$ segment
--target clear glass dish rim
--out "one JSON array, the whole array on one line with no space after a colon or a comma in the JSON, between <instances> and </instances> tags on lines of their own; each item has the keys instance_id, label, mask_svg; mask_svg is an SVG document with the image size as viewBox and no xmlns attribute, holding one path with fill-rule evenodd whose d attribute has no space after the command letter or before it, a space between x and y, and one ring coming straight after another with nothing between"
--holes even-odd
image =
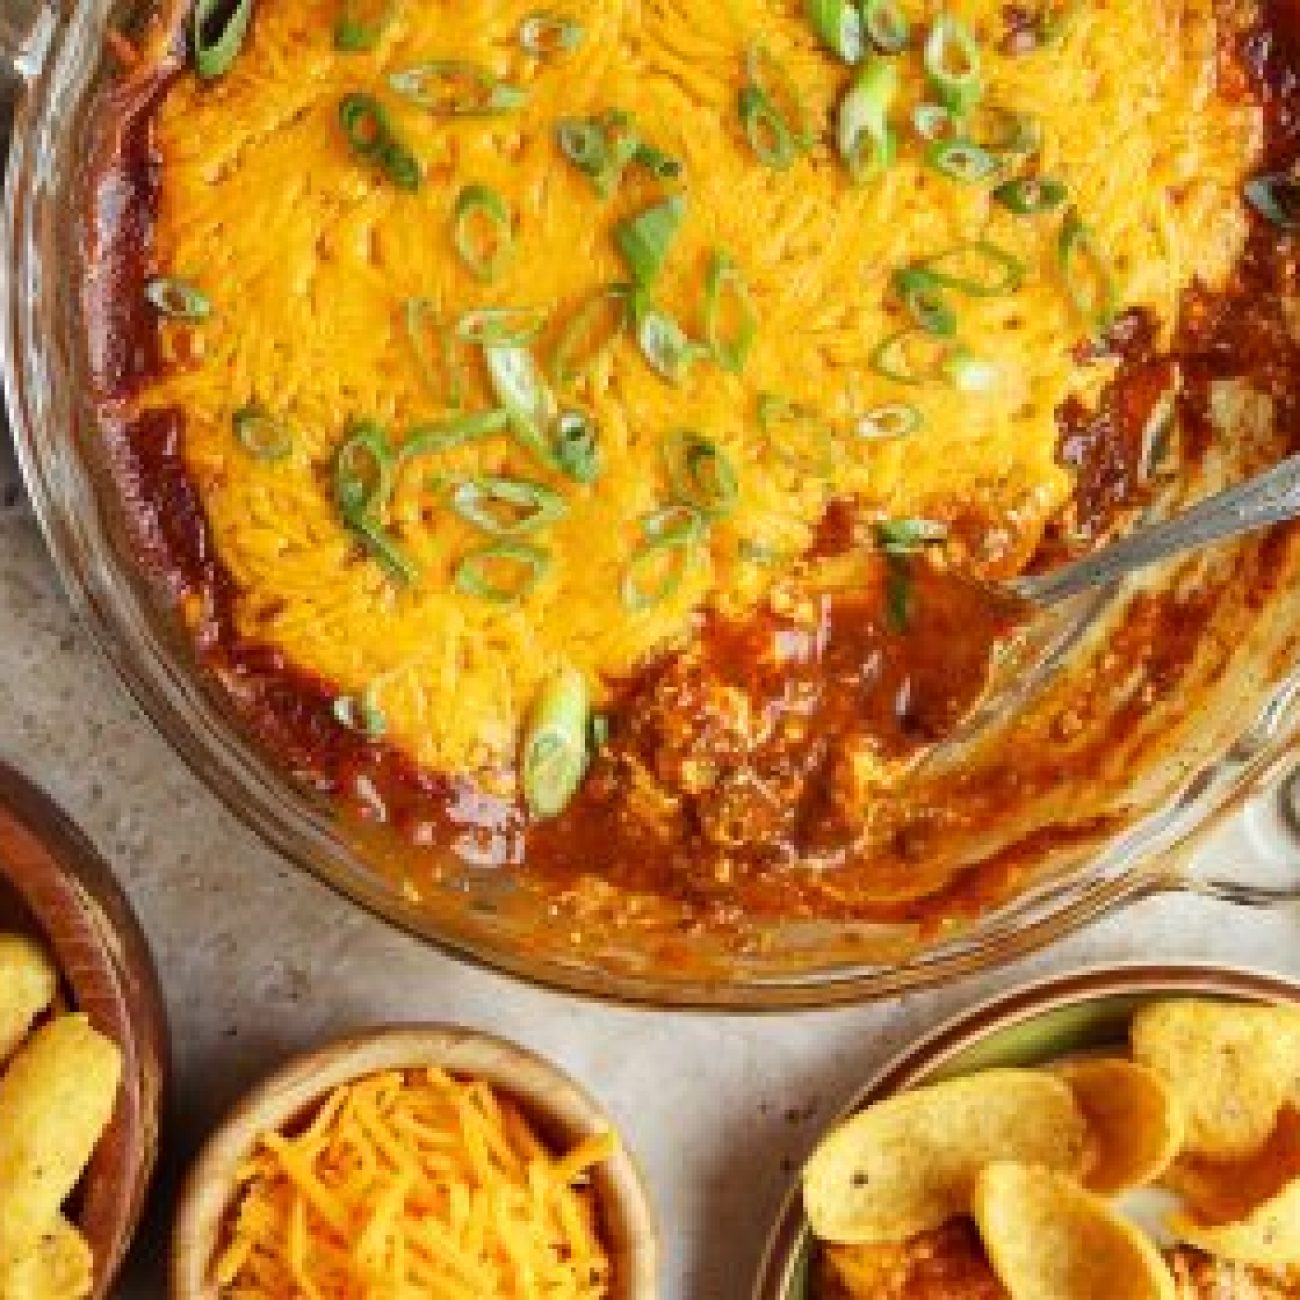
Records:
<instances>
[{"instance_id":1,"label":"clear glass dish rim","mask_svg":"<svg viewBox=\"0 0 1300 1300\"><path fill-rule=\"evenodd\" d=\"M48 159L58 156L58 109L69 115L90 80L110 0L81 0L68 9L19 100L14 126L0 245L0 355L15 447L34 512L65 590L92 637L138 705L200 780L267 844L350 900L422 940L457 957L532 983L579 996L646 1007L756 1012L835 1007L898 995L1001 965L1056 941L1120 905L1150 893L1196 887L1168 866L1168 857L1242 799L1300 738L1300 666L1287 673L1233 743L1188 776L1167 804L1124 830L1085 866L1022 895L957 937L894 964L828 966L813 974L757 980L666 978L513 951L479 925L442 923L378 880L272 764L236 733L201 682L149 620L138 576L118 565L87 467L57 410L60 357L41 314L43 277L58 245L58 193L70 178L49 175ZM89 420L83 405L75 404L75 419Z\"/></svg>"}]
</instances>

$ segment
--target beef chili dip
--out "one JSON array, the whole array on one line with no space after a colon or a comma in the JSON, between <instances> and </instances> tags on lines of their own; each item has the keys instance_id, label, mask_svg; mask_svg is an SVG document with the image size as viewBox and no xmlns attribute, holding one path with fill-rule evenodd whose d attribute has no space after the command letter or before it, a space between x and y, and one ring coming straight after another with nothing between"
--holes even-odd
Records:
<instances>
[{"instance_id":1,"label":"beef chili dip","mask_svg":"<svg viewBox=\"0 0 1300 1300\"><path fill-rule=\"evenodd\" d=\"M356 823L382 826L409 897L455 872L498 873L574 918L653 917L669 929L742 933L752 920L947 922L981 913L1019 887L1046 853L1093 845L1139 801L1124 784L1186 735L1199 699L1234 672L1295 563L1289 531L1193 563L1194 580L1144 584L1081 640L1080 664L954 769L926 762L979 700L994 656L1011 652L1024 615L985 584L1086 553L1151 509L1168 509L1281 458L1296 442L1295 162L1300 121L1300 7L1286 0L1097 0L807 5L797 0L518 3L467 0L204 0L116 32L88 170L82 295L98 422L142 567L164 592L206 672L266 752ZM1207 708L1198 723L1211 744L1223 720Z\"/></svg>"}]
</instances>

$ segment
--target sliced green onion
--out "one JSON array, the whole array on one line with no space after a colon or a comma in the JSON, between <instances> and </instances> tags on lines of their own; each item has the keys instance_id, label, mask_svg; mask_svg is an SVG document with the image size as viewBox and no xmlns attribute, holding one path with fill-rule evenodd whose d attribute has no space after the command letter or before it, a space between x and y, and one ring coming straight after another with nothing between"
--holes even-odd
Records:
<instances>
[{"instance_id":1,"label":"sliced green onion","mask_svg":"<svg viewBox=\"0 0 1300 1300\"><path fill-rule=\"evenodd\" d=\"M1300 179L1289 173L1276 173L1257 177L1248 182L1245 188L1245 196L1253 208L1271 223L1288 232L1300 230Z\"/></svg>"},{"instance_id":2,"label":"sliced green onion","mask_svg":"<svg viewBox=\"0 0 1300 1300\"><path fill-rule=\"evenodd\" d=\"M352 424L348 437L336 453L334 465L334 497L343 521L396 579L410 583L418 577L418 569L385 531L381 516L392 494L395 478L395 458L382 429L369 421Z\"/></svg>"},{"instance_id":3,"label":"sliced green onion","mask_svg":"<svg viewBox=\"0 0 1300 1300\"><path fill-rule=\"evenodd\" d=\"M880 522L876 529L877 540L881 548L888 553L897 555L914 554L928 546L945 542L949 536L949 527L942 522L919 518L905 518Z\"/></svg>"},{"instance_id":4,"label":"sliced green onion","mask_svg":"<svg viewBox=\"0 0 1300 1300\"><path fill-rule=\"evenodd\" d=\"M943 380L962 392L977 393L986 392L997 383L1000 373L992 364L977 357L961 346L919 328L907 328L888 336L872 352L868 362L873 371L882 377L901 384L918 385Z\"/></svg>"},{"instance_id":5,"label":"sliced green onion","mask_svg":"<svg viewBox=\"0 0 1300 1300\"><path fill-rule=\"evenodd\" d=\"M334 29L334 42L337 49L348 52L360 52L373 50L393 17L393 0L342 0L341 12Z\"/></svg>"},{"instance_id":6,"label":"sliced green onion","mask_svg":"<svg viewBox=\"0 0 1300 1300\"><path fill-rule=\"evenodd\" d=\"M858 64L866 51L862 15L855 0L805 0L805 9L808 20L818 38L833 52L849 64Z\"/></svg>"},{"instance_id":7,"label":"sliced green onion","mask_svg":"<svg viewBox=\"0 0 1300 1300\"><path fill-rule=\"evenodd\" d=\"M644 167L660 179L674 179L682 174L682 163L642 139L636 130L633 118L623 110L612 109L593 119L567 118L556 124L556 137L561 151L570 162L588 177L599 195L609 197L617 188L626 169L634 163Z\"/></svg>"},{"instance_id":8,"label":"sliced green onion","mask_svg":"<svg viewBox=\"0 0 1300 1300\"><path fill-rule=\"evenodd\" d=\"M463 398L463 377L455 355L456 341L432 302L424 298L411 298L403 303L403 318L405 331L421 379L431 396L442 405L459 409Z\"/></svg>"},{"instance_id":9,"label":"sliced green onion","mask_svg":"<svg viewBox=\"0 0 1300 1300\"><path fill-rule=\"evenodd\" d=\"M373 96L354 92L344 97L339 106L340 121L350 146L355 155L378 166L400 188L411 191L419 190L421 180L420 167L415 157L395 135L386 111Z\"/></svg>"},{"instance_id":10,"label":"sliced green onion","mask_svg":"<svg viewBox=\"0 0 1300 1300\"><path fill-rule=\"evenodd\" d=\"M149 280L145 287L145 297L159 314L170 319L193 323L200 322L209 318L213 310L211 301L205 293L189 282L171 277L156 277Z\"/></svg>"},{"instance_id":11,"label":"sliced green onion","mask_svg":"<svg viewBox=\"0 0 1300 1300\"><path fill-rule=\"evenodd\" d=\"M882 53L891 55L901 53L909 43L911 32L910 24L898 0L862 0L862 16L866 35L871 44Z\"/></svg>"},{"instance_id":12,"label":"sliced green onion","mask_svg":"<svg viewBox=\"0 0 1300 1300\"><path fill-rule=\"evenodd\" d=\"M560 413L556 421L553 437L553 450L555 462L559 469L576 482L589 483L599 477L600 461L597 427L591 417L584 412L568 409Z\"/></svg>"},{"instance_id":13,"label":"sliced green onion","mask_svg":"<svg viewBox=\"0 0 1300 1300\"><path fill-rule=\"evenodd\" d=\"M914 599L914 584L911 556L887 553L886 600L886 610L889 626L897 634L904 634L910 625L913 613Z\"/></svg>"},{"instance_id":14,"label":"sliced green onion","mask_svg":"<svg viewBox=\"0 0 1300 1300\"><path fill-rule=\"evenodd\" d=\"M1064 204L1068 196L1068 188L1064 183L1049 177L1032 176L1016 178L999 185L992 193L993 199L1016 215L1035 215L1055 210Z\"/></svg>"},{"instance_id":15,"label":"sliced green onion","mask_svg":"<svg viewBox=\"0 0 1300 1300\"><path fill-rule=\"evenodd\" d=\"M946 298L943 288L928 271L913 266L896 271L891 281L896 293L916 324L929 333L943 337L951 337L957 333L957 315Z\"/></svg>"},{"instance_id":16,"label":"sliced green onion","mask_svg":"<svg viewBox=\"0 0 1300 1300\"><path fill-rule=\"evenodd\" d=\"M511 212L506 202L497 191L480 184L472 184L463 188L457 198L453 215L453 239L459 256L473 275L481 281L490 282L496 278L512 258L514 251L514 233Z\"/></svg>"},{"instance_id":17,"label":"sliced green onion","mask_svg":"<svg viewBox=\"0 0 1300 1300\"><path fill-rule=\"evenodd\" d=\"M823 477L830 473L834 465L832 431L828 423L815 412L779 394L764 393L759 396L757 411L759 425L770 448L779 458L800 471Z\"/></svg>"},{"instance_id":18,"label":"sliced green onion","mask_svg":"<svg viewBox=\"0 0 1300 1300\"><path fill-rule=\"evenodd\" d=\"M691 543L702 542L708 530L708 523L703 514L693 506L675 502L649 514L641 520L641 529L646 541L680 540Z\"/></svg>"},{"instance_id":19,"label":"sliced green onion","mask_svg":"<svg viewBox=\"0 0 1300 1300\"><path fill-rule=\"evenodd\" d=\"M960 123L950 110L942 105L922 103L913 110L913 124L917 134L926 141L933 142L951 139L960 133Z\"/></svg>"},{"instance_id":20,"label":"sliced green onion","mask_svg":"<svg viewBox=\"0 0 1300 1300\"><path fill-rule=\"evenodd\" d=\"M897 153L897 137L887 118L898 92L899 76L895 63L873 54L841 102L838 117L838 148L855 181L861 185L875 178L892 165Z\"/></svg>"},{"instance_id":21,"label":"sliced green onion","mask_svg":"<svg viewBox=\"0 0 1300 1300\"><path fill-rule=\"evenodd\" d=\"M519 347L527 344L539 334L545 323L543 315L536 310L527 308L490 307L471 310L460 317L455 326L455 336L466 343L486 347Z\"/></svg>"},{"instance_id":22,"label":"sliced green onion","mask_svg":"<svg viewBox=\"0 0 1300 1300\"><path fill-rule=\"evenodd\" d=\"M952 387L961 392L976 395L992 391L1000 382L1001 372L994 363L974 355L964 348L956 348L943 359L941 366L942 375Z\"/></svg>"},{"instance_id":23,"label":"sliced green onion","mask_svg":"<svg viewBox=\"0 0 1300 1300\"><path fill-rule=\"evenodd\" d=\"M626 285L614 285L599 290L583 303L569 320L559 338L552 358L551 373L556 383L565 386L573 383L595 366L613 347L626 328L631 316L631 290Z\"/></svg>"},{"instance_id":24,"label":"sliced green onion","mask_svg":"<svg viewBox=\"0 0 1300 1300\"><path fill-rule=\"evenodd\" d=\"M421 456L441 453L456 447L504 432L510 427L511 419L510 413L503 409L472 413L440 422L420 424L412 427L397 452L398 462L405 462Z\"/></svg>"},{"instance_id":25,"label":"sliced green onion","mask_svg":"<svg viewBox=\"0 0 1300 1300\"><path fill-rule=\"evenodd\" d=\"M509 413L516 438L531 452L547 465L552 462L552 451L545 435L555 414L555 399L542 377L531 352L526 348L510 345L484 347L484 357L489 379L498 398Z\"/></svg>"},{"instance_id":26,"label":"sliced green onion","mask_svg":"<svg viewBox=\"0 0 1300 1300\"><path fill-rule=\"evenodd\" d=\"M519 27L518 39L521 47L528 53L540 59L573 52L581 45L585 37L585 30L580 22L550 10L535 12L525 17Z\"/></svg>"},{"instance_id":27,"label":"sliced green onion","mask_svg":"<svg viewBox=\"0 0 1300 1300\"><path fill-rule=\"evenodd\" d=\"M940 15L932 27L924 47L923 62L929 82L940 102L958 117L965 116L977 103L982 92L981 73L982 60L980 48L973 32L965 22L953 15L945 13Z\"/></svg>"},{"instance_id":28,"label":"sliced green onion","mask_svg":"<svg viewBox=\"0 0 1300 1300\"><path fill-rule=\"evenodd\" d=\"M345 695L337 697L332 704L332 715L342 727L370 741L380 740L387 733L388 725L386 716L376 701L372 687L368 687L359 696Z\"/></svg>"},{"instance_id":29,"label":"sliced green onion","mask_svg":"<svg viewBox=\"0 0 1300 1300\"><path fill-rule=\"evenodd\" d=\"M225 74L238 56L247 36L255 0L196 0L192 16L191 39L196 72L201 79L212 80Z\"/></svg>"},{"instance_id":30,"label":"sliced green onion","mask_svg":"<svg viewBox=\"0 0 1300 1300\"><path fill-rule=\"evenodd\" d=\"M952 180L968 184L978 183L996 174L1000 167L997 157L973 142L963 138L933 141L926 148L924 158L929 167Z\"/></svg>"},{"instance_id":31,"label":"sliced green onion","mask_svg":"<svg viewBox=\"0 0 1300 1300\"><path fill-rule=\"evenodd\" d=\"M972 136L983 148L992 153L1007 155L1024 155L1037 152L1042 146L1042 126L1038 119L1030 113L997 105L983 105L973 115Z\"/></svg>"},{"instance_id":32,"label":"sliced green onion","mask_svg":"<svg viewBox=\"0 0 1300 1300\"><path fill-rule=\"evenodd\" d=\"M571 118L561 120L556 127L556 139L562 152L569 161L590 177L594 178L601 174L607 164L608 159L604 130L593 120Z\"/></svg>"},{"instance_id":33,"label":"sliced green onion","mask_svg":"<svg viewBox=\"0 0 1300 1300\"><path fill-rule=\"evenodd\" d=\"M633 157L633 161L660 180L676 180L683 174L684 168L680 160L671 156L654 146L646 143L640 143Z\"/></svg>"},{"instance_id":34,"label":"sliced green onion","mask_svg":"<svg viewBox=\"0 0 1300 1300\"><path fill-rule=\"evenodd\" d=\"M868 411L857 420L854 426L854 432L857 437L870 442L898 440L912 435L922 427L923 417L919 409L913 404L899 402L880 405Z\"/></svg>"},{"instance_id":35,"label":"sliced green onion","mask_svg":"<svg viewBox=\"0 0 1300 1300\"><path fill-rule=\"evenodd\" d=\"M1094 236L1074 207L1065 214L1058 240L1057 253L1059 267L1067 294L1076 312L1085 322L1094 337L1102 337L1114 322L1119 310L1118 288L1114 273L1108 261L1097 246Z\"/></svg>"},{"instance_id":36,"label":"sliced green onion","mask_svg":"<svg viewBox=\"0 0 1300 1300\"><path fill-rule=\"evenodd\" d=\"M641 612L656 606L671 598L679 589L707 530L703 520L696 514L693 526L679 512L688 508L675 506L667 508L673 515L661 510L645 518L641 525L645 540L630 560L621 584L621 597L625 607L634 612Z\"/></svg>"},{"instance_id":37,"label":"sliced green onion","mask_svg":"<svg viewBox=\"0 0 1300 1300\"><path fill-rule=\"evenodd\" d=\"M260 403L252 403L234 412L233 429L236 438L248 453L256 459L269 462L279 461L288 457L293 449L293 432L286 423L271 416Z\"/></svg>"},{"instance_id":38,"label":"sliced green onion","mask_svg":"<svg viewBox=\"0 0 1300 1300\"><path fill-rule=\"evenodd\" d=\"M706 340L719 364L728 371L738 373L742 371L757 336L758 320L745 278L739 268L725 252L716 249L711 256L706 277L704 321ZM735 306L735 321L729 337L723 322L725 299L729 294Z\"/></svg>"},{"instance_id":39,"label":"sliced green onion","mask_svg":"<svg viewBox=\"0 0 1300 1300\"><path fill-rule=\"evenodd\" d=\"M451 496L452 509L463 519L487 533L502 537L515 537L529 534L567 516L567 503L561 494L538 482L491 475L485 475L460 482Z\"/></svg>"},{"instance_id":40,"label":"sliced green onion","mask_svg":"<svg viewBox=\"0 0 1300 1300\"><path fill-rule=\"evenodd\" d=\"M489 116L517 111L527 102L528 95L524 89L504 82L481 65L461 60L435 60L389 75L388 84L396 92L420 107L438 116L455 117Z\"/></svg>"},{"instance_id":41,"label":"sliced green onion","mask_svg":"<svg viewBox=\"0 0 1300 1300\"><path fill-rule=\"evenodd\" d=\"M471 552L461 559L454 574L454 585L458 591L501 605L516 604L528 596L544 578L552 563L550 555L541 548L522 542L503 541Z\"/></svg>"},{"instance_id":42,"label":"sliced green onion","mask_svg":"<svg viewBox=\"0 0 1300 1300\"><path fill-rule=\"evenodd\" d=\"M738 478L729 457L714 441L693 431L686 430L670 434L664 441L664 458L670 484L677 499L707 518L718 518L730 514L735 507L739 494Z\"/></svg>"},{"instance_id":43,"label":"sliced green onion","mask_svg":"<svg viewBox=\"0 0 1300 1300\"><path fill-rule=\"evenodd\" d=\"M964 241L942 252L916 262L916 268L925 272L935 285L972 297L997 297L1017 292L1024 283L1027 268L1020 259L988 240Z\"/></svg>"},{"instance_id":44,"label":"sliced green onion","mask_svg":"<svg viewBox=\"0 0 1300 1300\"><path fill-rule=\"evenodd\" d=\"M548 680L533 703L524 733L520 762L522 791L530 813L534 818L547 819L558 816L572 800L585 775L589 763L588 733L591 722L589 695L585 677L576 669L567 665Z\"/></svg>"},{"instance_id":45,"label":"sliced green onion","mask_svg":"<svg viewBox=\"0 0 1300 1300\"><path fill-rule=\"evenodd\" d=\"M746 138L753 152L763 164L775 170L786 170L793 164L800 153L789 125L766 93L756 85L748 84L740 90L738 98L738 112Z\"/></svg>"},{"instance_id":46,"label":"sliced green onion","mask_svg":"<svg viewBox=\"0 0 1300 1300\"><path fill-rule=\"evenodd\" d=\"M638 288L649 289L656 283L686 213L686 199L679 193L615 226L613 235L615 246L626 262Z\"/></svg>"},{"instance_id":47,"label":"sliced green onion","mask_svg":"<svg viewBox=\"0 0 1300 1300\"><path fill-rule=\"evenodd\" d=\"M696 359L707 354L708 350L693 342L674 318L666 312L656 307L650 306L640 311L637 329L637 340L645 359L655 372L673 385L683 382Z\"/></svg>"}]
</instances>

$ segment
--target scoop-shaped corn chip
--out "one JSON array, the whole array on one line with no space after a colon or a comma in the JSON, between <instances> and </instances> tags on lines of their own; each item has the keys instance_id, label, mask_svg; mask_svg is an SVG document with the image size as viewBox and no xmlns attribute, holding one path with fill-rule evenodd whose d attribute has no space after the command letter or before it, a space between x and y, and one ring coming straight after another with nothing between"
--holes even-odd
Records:
<instances>
[{"instance_id":1,"label":"scoop-shaped corn chip","mask_svg":"<svg viewBox=\"0 0 1300 1300\"><path fill-rule=\"evenodd\" d=\"M1182 1106L1186 1124L1185 1151L1217 1158L1247 1156L1265 1143L1300 1072L1300 1008L1189 1000L1152 1003L1136 1012L1129 1031L1135 1060L1157 1071L1173 1089Z\"/></svg>"},{"instance_id":2,"label":"scoop-shaped corn chip","mask_svg":"<svg viewBox=\"0 0 1300 1300\"><path fill-rule=\"evenodd\" d=\"M79 1231L60 1216L43 1234L33 1249L8 1267L0 1266L0 1300L82 1300L91 1293L93 1282L93 1256L89 1245Z\"/></svg>"},{"instance_id":3,"label":"scoop-shaped corn chip","mask_svg":"<svg viewBox=\"0 0 1300 1300\"><path fill-rule=\"evenodd\" d=\"M1085 1190L1072 1178L1044 1167L997 1161L981 1171L974 1190L973 1211L994 1271L1015 1300L1156 1300L1176 1300L1172 1274L1156 1249L1135 1227L1117 1215L1103 1199Z\"/></svg>"},{"instance_id":4,"label":"scoop-shaped corn chip","mask_svg":"<svg viewBox=\"0 0 1300 1300\"><path fill-rule=\"evenodd\" d=\"M1120 1058L1094 1058L1064 1063L1057 1071L1071 1088L1088 1124L1091 1157L1084 1182L1091 1191L1109 1195L1155 1182L1170 1168L1180 1152L1185 1130L1180 1104L1170 1085L1155 1070Z\"/></svg>"},{"instance_id":5,"label":"scoop-shaped corn chip","mask_svg":"<svg viewBox=\"0 0 1300 1300\"><path fill-rule=\"evenodd\" d=\"M1170 1217L1169 1228L1178 1238L1210 1254L1226 1260L1262 1267L1300 1265L1300 1179L1296 1179L1271 1198L1256 1206L1246 1217L1234 1222L1207 1224L1188 1214L1177 1214Z\"/></svg>"},{"instance_id":6,"label":"scoop-shaped corn chip","mask_svg":"<svg viewBox=\"0 0 1300 1300\"><path fill-rule=\"evenodd\" d=\"M803 1174L804 1204L813 1232L823 1241L847 1244L901 1241L967 1213L976 1177L985 1165L997 1160L1022 1160L1074 1173L1082 1172L1087 1148L1087 1126L1068 1083L1044 1071L1001 1069L914 1090L872 1105L832 1131L812 1156Z\"/></svg>"},{"instance_id":7,"label":"scoop-shaped corn chip","mask_svg":"<svg viewBox=\"0 0 1300 1300\"><path fill-rule=\"evenodd\" d=\"M50 1006L56 996L58 981L55 968L40 945L25 936L0 935L0 1063L7 1059L25 1038L36 1018Z\"/></svg>"}]
</instances>

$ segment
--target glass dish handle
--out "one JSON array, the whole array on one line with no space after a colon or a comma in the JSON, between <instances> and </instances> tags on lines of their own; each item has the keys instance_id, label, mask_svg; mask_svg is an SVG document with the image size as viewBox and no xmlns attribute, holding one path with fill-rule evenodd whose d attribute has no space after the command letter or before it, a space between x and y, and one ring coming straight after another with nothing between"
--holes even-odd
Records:
<instances>
[{"instance_id":1,"label":"glass dish handle","mask_svg":"<svg viewBox=\"0 0 1300 1300\"><path fill-rule=\"evenodd\" d=\"M55 5L47 0L0 0L0 81L11 77L25 81L35 75L42 62L57 21ZM0 97L0 109L5 101Z\"/></svg>"}]
</instances>

